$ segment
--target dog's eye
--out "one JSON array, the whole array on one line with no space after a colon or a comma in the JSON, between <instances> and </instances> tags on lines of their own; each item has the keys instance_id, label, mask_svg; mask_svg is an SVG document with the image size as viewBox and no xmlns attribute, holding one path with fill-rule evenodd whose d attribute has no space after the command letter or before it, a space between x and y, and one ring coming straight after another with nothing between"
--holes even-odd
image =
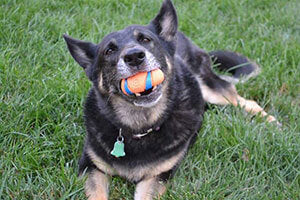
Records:
<instances>
[{"instance_id":1,"label":"dog's eye","mask_svg":"<svg viewBox=\"0 0 300 200\"><path fill-rule=\"evenodd\" d=\"M148 43L149 41L150 43L150 39L146 37L145 36L142 40L142 42Z\"/></svg>"},{"instance_id":2,"label":"dog's eye","mask_svg":"<svg viewBox=\"0 0 300 200\"><path fill-rule=\"evenodd\" d=\"M140 35L138 39L138 41L143 43L147 43L151 41L151 39L145 36L141 35Z\"/></svg>"},{"instance_id":3,"label":"dog's eye","mask_svg":"<svg viewBox=\"0 0 300 200\"><path fill-rule=\"evenodd\" d=\"M110 47L105 50L105 55L111 55L115 50L116 49Z\"/></svg>"}]
</instances>

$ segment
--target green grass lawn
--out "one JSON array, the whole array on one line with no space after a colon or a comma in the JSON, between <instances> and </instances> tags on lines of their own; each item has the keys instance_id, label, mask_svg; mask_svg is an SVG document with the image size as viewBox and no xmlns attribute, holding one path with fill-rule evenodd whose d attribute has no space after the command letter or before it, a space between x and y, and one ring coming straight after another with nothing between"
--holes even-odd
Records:
<instances>
[{"instance_id":1,"label":"green grass lawn","mask_svg":"<svg viewBox=\"0 0 300 200\"><path fill-rule=\"evenodd\" d=\"M271 114L277 117L283 125L281 129L267 123L263 119L245 114L242 109L236 109L230 106L223 107L213 106L205 115L205 121L196 144L191 150L168 187L168 191L162 199L174 199L178 200L193 199L291 199L295 200L300 199L300 39L300 2L296 0L220 0L186 1L174 0L178 13L180 29L202 48L207 50L228 49L242 53L261 64L262 74L242 85L237 85L240 95L256 100ZM77 163L82 149L85 132L83 124L83 111L82 106L90 85L83 71L73 60L68 52L62 37L63 33L85 40L100 42L101 38L112 31L121 29L130 24L147 24L158 11L161 2L153 0L75 0L70 1L54 0L0 0L0 199L30 200L35 199L85 199L83 188L84 180L77 177ZM111 183L110 199L133 199L134 186L120 178L112 178Z\"/></svg>"}]
</instances>

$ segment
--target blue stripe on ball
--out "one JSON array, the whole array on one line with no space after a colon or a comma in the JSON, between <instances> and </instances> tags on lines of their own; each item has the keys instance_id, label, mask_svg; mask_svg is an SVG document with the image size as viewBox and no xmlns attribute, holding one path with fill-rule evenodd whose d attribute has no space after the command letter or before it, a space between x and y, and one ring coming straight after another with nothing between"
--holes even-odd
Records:
<instances>
[{"instance_id":1,"label":"blue stripe on ball","mask_svg":"<svg viewBox=\"0 0 300 200\"><path fill-rule=\"evenodd\" d=\"M127 78L125 81L124 87L127 94L132 95L133 93L129 90L127 82Z\"/></svg>"},{"instance_id":2,"label":"blue stripe on ball","mask_svg":"<svg viewBox=\"0 0 300 200\"><path fill-rule=\"evenodd\" d=\"M144 89L148 90L152 88L151 74L150 70L147 74L146 83L146 88Z\"/></svg>"}]
</instances>

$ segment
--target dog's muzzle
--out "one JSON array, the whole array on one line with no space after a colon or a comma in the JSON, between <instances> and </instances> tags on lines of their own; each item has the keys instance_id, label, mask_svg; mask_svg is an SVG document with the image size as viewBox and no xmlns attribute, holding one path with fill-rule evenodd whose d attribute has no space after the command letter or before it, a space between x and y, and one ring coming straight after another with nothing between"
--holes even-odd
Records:
<instances>
[{"instance_id":1,"label":"dog's muzzle","mask_svg":"<svg viewBox=\"0 0 300 200\"><path fill-rule=\"evenodd\" d=\"M164 80L164 76L163 72L160 69L156 69L148 72L141 72L135 75L125 79L122 79L121 84L121 89L123 93L127 95L131 95L135 94L136 96L140 96L149 94L157 88L157 86L161 84Z\"/></svg>"}]
</instances>

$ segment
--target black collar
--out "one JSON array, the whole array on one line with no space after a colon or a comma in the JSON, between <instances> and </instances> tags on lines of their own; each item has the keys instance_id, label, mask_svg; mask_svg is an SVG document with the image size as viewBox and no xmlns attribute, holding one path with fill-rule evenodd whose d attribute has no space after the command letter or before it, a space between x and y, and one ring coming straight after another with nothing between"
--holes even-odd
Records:
<instances>
[{"instance_id":1,"label":"black collar","mask_svg":"<svg viewBox=\"0 0 300 200\"><path fill-rule=\"evenodd\" d=\"M136 139L140 139L145 136L146 136L154 131L158 131L160 128L161 127L157 127L153 129L153 128L148 129L147 131L139 134L133 134L133 138Z\"/></svg>"}]
</instances>

